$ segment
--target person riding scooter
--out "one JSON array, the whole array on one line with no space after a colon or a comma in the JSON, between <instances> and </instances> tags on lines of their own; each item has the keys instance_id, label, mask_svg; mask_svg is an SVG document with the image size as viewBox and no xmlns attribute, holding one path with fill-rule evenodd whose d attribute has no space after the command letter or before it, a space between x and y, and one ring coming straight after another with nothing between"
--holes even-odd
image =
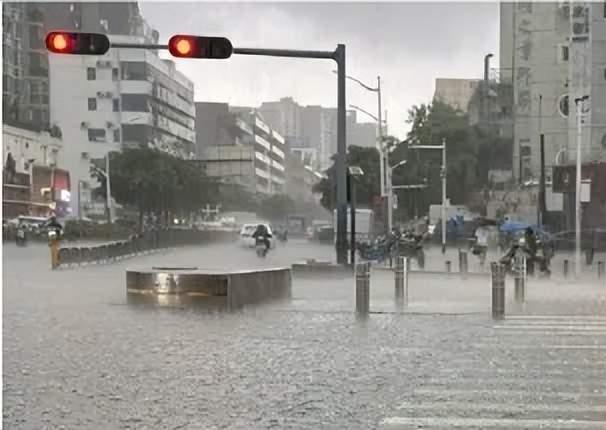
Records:
<instances>
[{"instance_id":1,"label":"person riding scooter","mask_svg":"<svg viewBox=\"0 0 606 430\"><path fill-rule=\"evenodd\" d=\"M269 232L267 228L264 224L258 224L255 231L252 236L252 238L256 241L261 241L265 244L266 248L266 252L269 251L270 247L270 243L269 239L273 236Z\"/></svg>"},{"instance_id":2,"label":"person riding scooter","mask_svg":"<svg viewBox=\"0 0 606 430\"><path fill-rule=\"evenodd\" d=\"M44 226L49 232L54 231L59 239L62 237L63 227L58 221L54 215L48 219L48 220L44 225Z\"/></svg>"},{"instance_id":3,"label":"person riding scooter","mask_svg":"<svg viewBox=\"0 0 606 430\"><path fill-rule=\"evenodd\" d=\"M27 233L25 224L20 221L17 227L16 236L16 244L19 246L25 246L27 242Z\"/></svg>"}]
</instances>

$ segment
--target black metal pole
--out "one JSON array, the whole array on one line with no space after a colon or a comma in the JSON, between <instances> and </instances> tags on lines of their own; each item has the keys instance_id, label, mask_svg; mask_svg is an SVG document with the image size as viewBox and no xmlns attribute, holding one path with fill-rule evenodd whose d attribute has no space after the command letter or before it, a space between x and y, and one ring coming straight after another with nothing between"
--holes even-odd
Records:
<instances>
[{"instance_id":1,"label":"black metal pole","mask_svg":"<svg viewBox=\"0 0 606 430\"><path fill-rule=\"evenodd\" d=\"M350 207L351 215L350 223L351 221L350 252L350 260L353 268L355 266L356 238L356 188L355 179L353 175L349 175L350 197Z\"/></svg>"},{"instance_id":2,"label":"black metal pole","mask_svg":"<svg viewBox=\"0 0 606 430\"><path fill-rule=\"evenodd\" d=\"M540 177L539 200L538 204L539 210L538 225L545 224L546 208L546 189L545 166L545 154L544 135L542 132L540 135Z\"/></svg>"},{"instance_id":3,"label":"black metal pole","mask_svg":"<svg viewBox=\"0 0 606 430\"><path fill-rule=\"evenodd\" d=\"M337 146L336 169L337 199L337 218L336 245L337 263L345 265L347 261L346 251L347 241L346 235L347 211L346 178L346 155L347 151L346 142L346 92L345 45L339 44L335 53L335 60L337 64L338 80L337 129Z\"/></svg>"}]
</instances>

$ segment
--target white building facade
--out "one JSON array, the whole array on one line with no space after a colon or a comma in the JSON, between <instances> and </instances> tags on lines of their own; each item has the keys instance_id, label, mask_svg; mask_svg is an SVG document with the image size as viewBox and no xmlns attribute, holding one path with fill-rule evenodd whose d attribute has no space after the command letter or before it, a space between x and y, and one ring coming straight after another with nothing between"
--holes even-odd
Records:
<instances>
[{"instance_id":1,"label":"white building facade","mask_svg":"<svg viewBox=\"0 0 606 430\"><path fill-rule=\"evenodd\" d=\"M105 56L77 56L49 54L50 96L51 122L61 128L66 146L64 153L65 168L69 170L74 188L81 190L72 196L72 214L77 215L91 206L90 189L94 186L90 177L90 160L104 158L109 151L118 151L124 146L147 145L183 158L190 158L193 154L195 143L194 120L193 83L175 68L173 61L160 59L154 51L121 48L109 50ZM134 36L109 36L113 42L143 43L145 38Z\"/></svg>"},{"instance_id":2,"label":"white building facade","mask_svg":"<svg viewBox=\"0 0 606 430\"><path fill-rule=\"evenodd\" d=\"M513 108L514 138L513 163L514 177L520 181L538 177L540 170L540 133L545 134L545 157L547 167L555 164L557 159L561 162L573 162L576 158L576 108L574 100L583 96L589 96L588 110L582 125L582 161L603 160L606 153L606 8L603 2L541 2L501 3L500 68L502 80L513 80Z\"/></svg>"},{"instance_id":3,"label":"white building facade","mask_svg":"<svg viewBox=\"0 0 606 430\"><path fill-rule=\"evenodd\" d=\"M2 143L4 158L4 163L9 152L16 163L16 172L21 173L29 173L31 165L36 165L62 168L62 150L63 144L61 138L51 136L49 132L37 132L8 125L3 124L2 131Z\"/></svg>"},{"instance_id":4,"label":"white building facade","mask_svg":"<svg viewBox=\"0 0 606 430\"><path fill-rule=\"evenodd\" d=\"M271 128L258 116L254 110L248 113L240 113L235 121L239 136L234 139L233 144L222 144L206 146L203 150L203 158L206 174L211 177L220 178L223 182L241 185L253 193L270 194L280 194L285 192L286 174L286 143L284 138L276 131Z\"/></svg>"}]
</instances>

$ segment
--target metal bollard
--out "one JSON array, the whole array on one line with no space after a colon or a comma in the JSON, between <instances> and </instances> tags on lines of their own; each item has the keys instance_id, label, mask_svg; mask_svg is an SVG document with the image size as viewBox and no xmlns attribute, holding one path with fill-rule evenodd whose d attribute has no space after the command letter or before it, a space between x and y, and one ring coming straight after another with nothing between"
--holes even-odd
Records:
<instances>
[{"instance_id":1,"label":"metal bollard","mask_svg":"<svg viewBox=\"0 0 606 430\"><path fill-rule=\"evenodd\" d=\"M597 271L598 279L600 279L604 277L605 269L605 265L604 261L598 261L597 266Z\"/></svg>"},{"instance_id":2,"label":"metal bollard","mask_svg":"<svg viewBox=\"0 0 606 430\"><path fill-rule=\"evenodd\" d=\"M493 262L491 265L491 275L492 297L492 315L493 319L503 319L505 314L505 269L503 265L497 262Z\"/></svg>"},{"instance_id":3,"label":"metal bollard","mask_svg":"<svg viewBox=\"0 0 606 430\"><path fill-rule=\"evenodd\" d=\"M459 249L459 270L461 274L466 274L468 271L468 255L466 251Z\"/></svg>"},{"instance_id":4,"label":"metal bollard","mask_svg":"<svg viewBox=\"0 0 606 430\"><path fill-rule=\"evenodd\" d=\"M398 256L396 260L396 265L394 273L395 287L395 292L396 302L400 305L405 307L408 303L408 277L409 259L406 257L402 257Z\"/></svg>"},{"instance_id":5,"label":"metal bollard","mask_svg":"<svg viewBox=\"0 0 606 430\"><path fill-rule=\"evenodd\" d=\"M586 265L591 266L593 263L595 251L593 248L588 248L590 249L587 249L585 254L586 260Z\"/></svg>"},{"instance_id":6,"label":"metal bollard","mask_svg":"<svg viewBox=\"0 0 606 430\"><path fill-rule=\"evenodd\" d=\"M563 275L566 279L568 277L569 273L569 260L567 259L566 258L563 262Z\"/></svg>"},{"instance_id":7,"label":"metal bollard","mask_svg":"<svg viewBox=\"0 0 606 430\"><path fill-rule=\"evenodd\" d=\"M370 263L361 263L356 265L356 312L360 315L368 315L369 311L369 297L370 275Z\"/></svg>"},{"instance_id":8,"label":"metal bollard","mask_svg":"<svg viewBox=\"0 0 606 430\"><path fill-rule=\"evenodd\" d=\"M451 262L452 261L448 260L446 262L446 270L449 274L451 271Z\"/></svg>"},{"instance_id":9,"label":"metal bollard","mask_svg":"<svg viewBox=\"0 0 606 430\"><path fill-rule=\"evenodd\" d=\"M518 303L523 303L525 300L525 288L527 279L526 275L527 271L526 264L526 257L523 255L519 255L515 257L515 276L514 280L515 286L515 301Z\"/></svg>"}]
</instances>

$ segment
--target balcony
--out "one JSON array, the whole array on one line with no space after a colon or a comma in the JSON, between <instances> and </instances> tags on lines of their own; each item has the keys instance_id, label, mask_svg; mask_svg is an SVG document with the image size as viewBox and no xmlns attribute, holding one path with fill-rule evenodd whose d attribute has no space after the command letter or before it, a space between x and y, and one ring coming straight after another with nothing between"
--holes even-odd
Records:
<instances>
[{"instance_id":1,"label":"balcony","mask_svg":"<svg viewBox=\"0 0 606 430\"><path fill-rule=\"evenodd\" d=\"M142 80L121 80L120 83L120 90L122 94L152 94L152 83L148 81Z\"/></svg>"},{"instance_id":2,"label":"balcony","mask_svg":"<svg viewBox=\"0 0 606 430\"><path fill-rule=\"evenodd\" d=\"M121 123L124 125L130 124L139 125L153 125L153 118L151 113L147 112L135 112L121 111Z\"/></svg>"}]
</instances>

